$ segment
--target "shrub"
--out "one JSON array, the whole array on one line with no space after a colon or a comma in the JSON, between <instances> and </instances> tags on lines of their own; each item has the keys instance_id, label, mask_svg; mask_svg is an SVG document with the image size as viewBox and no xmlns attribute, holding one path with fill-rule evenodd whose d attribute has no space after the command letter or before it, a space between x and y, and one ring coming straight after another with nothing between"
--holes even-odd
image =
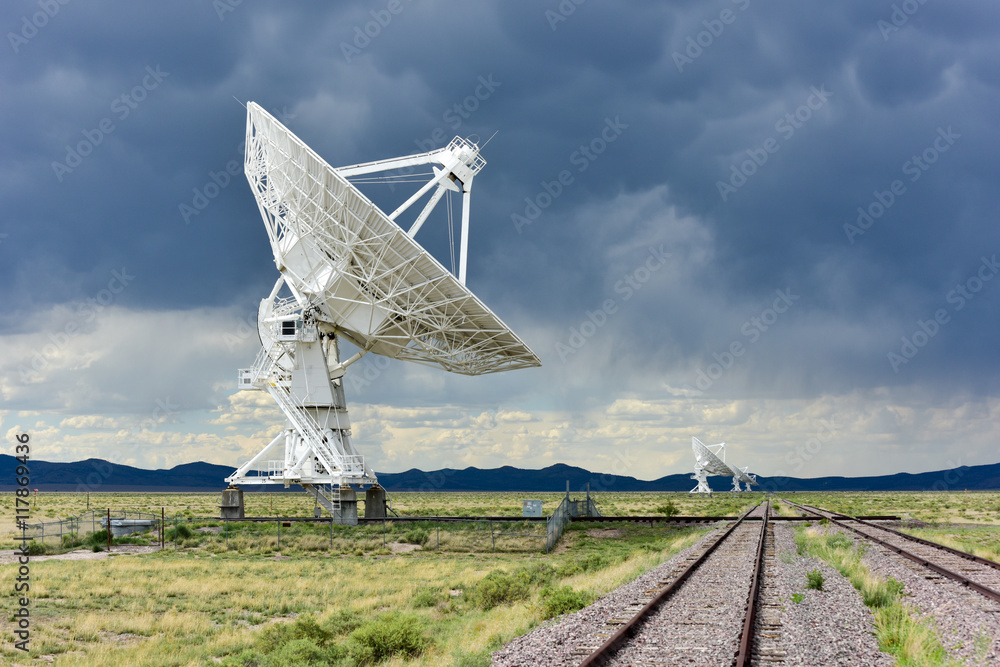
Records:
<instances>
[{"instance_id":1,"label":"shrub","mask_svg":"<svg viewBox=\"0 0 1000 667\"><path fill-rule=\"evenodd\" d=\"M245 650L236 655L230 655L223 659L221 663L221 667L260 667L263 663L263 659L257 652L250 650Z\"/></svg>"},{"instance_id":2,"label":"shrub","mask_svg":"<svg viewBox=\"0 0 1000 667\"><path fill-rule=\"evenodd\" d=\"M103 552L104 548L98 544L94 544L92 547L92 552L96 553Z\"/></svg>"},{"instance_id":3,"label":"shrub","mask_svg":"<svg viewBox=\"0 0 1000 667\"><path fill-rule=\"evenodd\" d=\"M48 547L43 542L39 541L31 541L28 546L28 555L44 555L50 551Z\"/></svg>"},{"instance_id":4,"label":"shrub","mask_svg":"<svg viewBox=\"0 0 1000 667\"><path fill-rule=\"evenodd\" d=\"M416 608L427 607L431 607L437 604L441 599L440 591L429 589L422 589L415 594L412 599L412 605Z\"/></svg>"},{"instance_id":5,"label":"shrub","mask_svg":"<svg viewBox=\"0 0 1000 667\"><path fill-rule=\"evenodd\" d=\"M325 647L332 637L332 633L320 626L312 616L306 615L297 618L294 622L276 623L265 628L257 638L256 645L259 650L266 652L275 652L286 644L299 639L307 639L319 647Z\"/></svg>"},{"instance_id":6,"label":"shrub","mask_svg":"<svg viewBox=\"0 0 1000 667\"><path fill-rule=\"evenodd\" d=\"M300 638L291 641L285 644L279 649L273 652L261 663L261 667L314 667L318 665L331 665L346 657L346 650L338 646L326 647L319 647L312 639Z\"/></svg>"},{"instance_id":7,"label":"shrub","mask_svg":"<svg viewBox=\"0 0 1000 667\"><path fill-rule=\"evenodd\" d=\"M525 579L529 585L541 586L549 584L554 579L556 572L549 564L538 563L533 565L525 566L519 568L514 571L514 575ZM584 564L588 562L589 557L583 560Z\"/></svg>"},{"instance_id":8,"label":"shrub","mask_svg":"<svg viewBox=\"0 0 1000 667\"><path fill-rule=\"evenodd\" d=\"M488 610L497 606L527 599L530 593L529 583L531 578L525 573L512 574L501 570L494 570L485 576L476 586L472 594L472 601L483 610Z\"/></svg>"},{"instance_id":9,"label":"shrub","mask_svg":"<svg viewBox=\"0 0 1000 667\"><path fill-rule=\"evenodd\" d=\"M357 662L363 664L376 663L395 656L412 657L419 656L427 647L430 641L423 635L423 626L417 617L394 614L387 614L367 623L353 632L350 636L351 643L350 656Z\"/></svg>"},{"instance_id":10,"label":"shrub","mask_svg":"<svg viewBox=\"0 0 1000 667\"><path fill-rule=\"evenodd\" d=\"M851 538L841 533L836 533L825 536L826 545L831 549L849 548L853 545Z\"/></svg>"},{"instance_id":11,"label":"shrub","mask_svg":"<svg viewBox=\"0 0 1000 667\"><path fill-rule=\"evenodd\" d=\"M108 535L107 529L101 529L90 534L86 539L87 543L95 545L107 545Z\"/></svg>"},{"instance_id":12,"label":"shrub","mask_svg":"<svg viewBox=\"0 0 1000 667\"><path fill-rule=\"evenodd\" d=\"M406 532L401 539L402 542L421 546L426 545L430 538L429 530L417 528Z\"/></svg>"},{"instance_id":13,"label":"shrub","mask_svg":"<svg viewBox=\"0 0 1000 667\"><path fill-rule=\"evenodd\" d=\"M806 588L819 591L823 591L823 585L825 580L821 571L818 568L806 573Z\"/></svg>"},{"instance_id":14,"label":"shrub","mask_svg":"<svg viewBox=\"0 0 1000 667\"><path fill-rule=\"evenodd\" d=\"M557 616L577 611L587 606L591 600L591 596L584 592L575 591L569 585L558 588L544 588L541 595L543 618L548 619Z\"/></svg>"},{"instance_id":15,"label":"shrub","mask_svg":"<svg viewBox=\"0 0 1000 667\"><path fill-rule=\"evenodd\" d=\"M190 527L184 524L180 524L176 528L172 527L167 529L165 532L165 541L173 541L176 539L185 539L192 538L194 534Z\"/></svg>"},{"instance_id":16,"label":"shrub","mask_svg":"<svg viewBox=\"0 0 1000 667\"><path fill-rule=\"evenodd\" d=\"M335 637L347 636L363 624L361 617L355 612L345 609L341 609L329 618L324 625L331 635Z\"/></svg>"},{"instance_id":17,"label":"shrub","mask_svg":"<svg viewBox=\"0 0 1000 667\"><path fill-rule=\"evenodd\" d=\"M891 577L883 583L877 580L868 581L864 581L861 587L861 591L864 603L869 607L876 610L886 608L895 603L904 590L903 584Z\"/></svg>"},{"instance_id":18,"label":"shrub","mask_svg":"<svg viewBox=\"0 0 1000 667\"><path fill-rule=\"evenodd\" d=\"M669 518L679 514L679 509L673 500L668 500L666 503L657 507L655 511L660 514L662 514Z\"/></svg>"},{"instance_id":19,"label":"shrub","mask_svg":"<svg viewBox=\"0 0 1000 667\"><path fill-rule=\"evenodd\" d=\"M74 548L83 544L83 541L74 535L63 535L61 539L61 546L64 548Z\"/></svg>"}]
</instances>

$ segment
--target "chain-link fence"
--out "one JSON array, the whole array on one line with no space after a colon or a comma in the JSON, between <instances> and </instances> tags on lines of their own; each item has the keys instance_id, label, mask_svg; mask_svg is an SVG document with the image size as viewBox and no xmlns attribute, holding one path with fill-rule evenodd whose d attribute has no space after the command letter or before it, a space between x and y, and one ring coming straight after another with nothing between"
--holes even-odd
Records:
<instances>
[{"instance_id":1,"label":"chain-link fence","mask_svg":"<svg viewBox=\"0 0 1000 667\"><path fill-rule=\"evenodd\" d=\"M573 500L567 495L547 521L546 532L546 554L553 548L563 533L566 525L570 522L573 517L584 516L602 516L593 500L588 494L586 500Z\"/></svg>"},{"instance_id":2,"label":"chain-link fence","mask_svg":"<svg viewBox=\"0 0 1000 667\"><path fill-rule=\"evenodd\" d=\"M214 518L168 517L147 512L94 510L79 516L57 521L27 525L24 536L34 541L36 553L50 553L79 547L104 548L108 543L107 524L111 526L110 545L181 549L204 549L214 552L234 551L249 554L317 552L360 555L407 552L419 549L452 552L530 552L539 550L546 539L545 522L513 517L473 518L431 517L414 520L362 520L358 526L341 525L324 518L280 518L226 520Z\"/></svg>"},{"instance_id":3,"label":"chain-link fence","mask_svg":"<svg viewBox=\"0 0 1000 667\"><path fill-rule=\"evenodd\" d=\"M183 516L167 517L161 514L131 510L93 510L63 520L26 525L25 536L36 544L36 551L50 552L88 546L96 550L107 545L124 545L252 553L325 551L344 554L398 553L421 549L455 552L528 552L540 550L543 544L546 553L552 549L573 517L601 515L593 499L571 500L567 495L548 519L506 518L431 517L412 520L363 520L356 526L345 526L323 518L280 518L229 520ZM110 542L107 531L110 524Z\"/></svg>"},{"instance_id":4,"label":"chain-link fence","mask_svg":"<svg viewBox=\"0 0 1000 667\"><path fill-rule=\"evenodd\" d=\"M56 521L25 524L24 536L41 545L70 548L89 543L97 545L106 542L108 523L111 523L111 534L113 538L120 538L134 532L140 533L159 529L160 517L152 513L129 510L91 510L80 515Z\"/></svg>"}]
</instances>

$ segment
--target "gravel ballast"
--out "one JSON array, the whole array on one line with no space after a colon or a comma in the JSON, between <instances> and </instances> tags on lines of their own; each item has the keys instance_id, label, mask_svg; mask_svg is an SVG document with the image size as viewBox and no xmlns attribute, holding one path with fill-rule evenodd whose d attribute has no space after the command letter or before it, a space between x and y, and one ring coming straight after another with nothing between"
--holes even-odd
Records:
<instances>
[{"instance_id":1,"label":"gravel ballast","mask_svg":"<svg viewBox=\"0 0 1000 667\"><path fill-rule=\"evenodd\" d=\"M773 595L781 606L780 611L772 609L780 620L780 644L786 653L782 665L809 667L820 665L856 665L889 667L895 663L893 657L880 651L875 634L872 614L850 582L837 571L819 559L797 554L793 527L784 523L774 523L775 550L774 571L765 581L773 587ZM824 577L823 591L806 589L806 574L813 570L819 570ZM772 662L753 660L752 665L768 665ZM758 615L758 635L763 630L760 626L764 616ZM800 603L793 602L793 595L802 596Z\"/></svg>"},{"instance_id":2,"label":"gravel ballast","mask_svg":"<svg viewBox=\"0 0 1000 667\"><path fill-rule=\"evenodd\" d=\"M904 604L914 609L918 617L929 620L937 629L950 658L964 665L1000 665L1000 604L964 587L959 583L936 574L918 564L914 563L883 547L866 541L868 548L863 561L873 572L883 577L893 577L905 586ZM840 531L857 542L861 538L848 531Z\"/></svg>"},{"instance_id":3,"label":"gravel ballast","mask_svg":"<svg viewBox=\"0 0 1000 667\"><path fill-rule=\"evenodd\" d=\"M784 665L857 665L887 667L895 663L892 657L879 651L871 614L850 582L820 560L796 554L793 527L775 522L771 555L766 561L757 631L766 623L770 638L751 664ZM612 664L673 664L706 665L728 664L739 636L757 537L740 539L742 546L718 560L726 565L705 575L696 589L683 586L639 632L639 645L622 649ZM494 667L524 666L539 667L577 665L603 638L594 638L595 633L608 634L607 620L630 617L637 603L644 600L643 593L667 581L718 536L718 528L670 560L577 613L554 619L493 654ZM823 591L806 590L806 573L817 568L825 578ZM803 596L798 604L792 601L792 594ZM746 526L758 531L759 524Z\"/></svg>"}]
</instances>

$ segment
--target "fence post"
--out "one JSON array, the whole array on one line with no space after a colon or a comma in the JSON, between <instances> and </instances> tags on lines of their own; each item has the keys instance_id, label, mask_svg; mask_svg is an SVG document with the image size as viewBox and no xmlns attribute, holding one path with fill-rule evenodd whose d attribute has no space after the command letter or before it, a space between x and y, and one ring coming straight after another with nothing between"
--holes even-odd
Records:
<instances>
[{"instance_id":1,"label":"fence post","mask_svg":"<svg viewBox=\"0 0 1000 667\"><path fill-rule=\"evenodd\" d=\"M383 548L385 548L386 544L386 522L384 516L383 518Z\"/></svg>"},{"instance_id":2,"label":"fence post","mask_svg":"<svg viewBox=\"0 0 1000 667\"><path fill-rule=\"evenodd\" d=\"M111 548L111 522L110 507L107 510L107 549L110 554Z\"/></svg>"},{"instance_id":3,"label":"fence post","mask_svg":"<svg viewBox=\"0 0 1000 667\"><path fill-rule=\"evenodd\" d=\"M333 513L330 513L330 551L332 552L333 548L334 528L334 518Z\"/></svg>"},{"instance_id":4,"label":"fence post","mask_svg":"<svg viewBox=\"0 0 1000 667\"><path fill-rule=\"evenodd\" d=\"M495 554L495 537L493 529L493 522L491 518L489 523L490 527L492 546L492 550Z\"/></svg>"},{"instance_id":5,"label":"fence post","mask_svg":"<svg viewBox=\"0 0 1000 667\"><path fill-rule=\"evenodd\" d=\"M175 516L175 542L174 546L176 551L178 544L178 529L179 521L178 517Z\"/></svg>"},{"instance_id":6,"label":"fence post","mask_svg":"<svg viewBox=\"0 0 1000 667\"><path fill-rule=\"evenodd\" d=\"M161 506L161 510L160 535L160 547L161 551L164 547L165 531L165 507Z\"/></svg>"},{"instance_id":7,"label":"fence post","mask_svg":"<svg viewBox=\"0 0 1000 667\"><path fill-rule=\"evenodd\" d=\"M437 550L441 549L440 548L440 527L438 519L436 517L435 522L437 537Z\"/></svg>"},{"instance_id":8,"label":"fence post","mask_svg":"<svg viewBox=\"0 0 1000 667\"><path fill-rule=\"evenodd\" d=\"M277 521L278 528L277 535L277 547L280 552L280 548L281 526L281 522L280 517Z\"/></svg>"},{"instance_id":9,"label":"fence post","mask_svg":"<svg viewBox=\"0 0 1000 667\"><path fill-rule=\"evenodd\" d=\"M225 523L225 540L226 548L228 551L228 520L226 520Z\"/></svg>"}]
</instances>

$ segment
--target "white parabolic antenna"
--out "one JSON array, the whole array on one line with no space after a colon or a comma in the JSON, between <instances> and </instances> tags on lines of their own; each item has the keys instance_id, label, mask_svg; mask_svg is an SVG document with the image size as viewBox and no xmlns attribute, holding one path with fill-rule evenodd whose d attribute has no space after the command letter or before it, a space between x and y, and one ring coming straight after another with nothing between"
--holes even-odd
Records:
<instances>
[{"instance_id":1,"label":"white parabolic antenna","mask_svg":"<svg viewBox=\"0 0 1000 667\"><path fill-rule=\"evenodd\" d=\"M749 491L751 485L757 485L756 476L748 473L749 467L738 468L725 462L725 442L709 446L702 443L697 437L692 437L692 447L695 457L695 466L692 478L698 482L697 486L688 493L713 493L707 482L708 475L714 475L728 477L733 477L733 492L741 491L739 483L744 482L745 490ZM722 459L717 455L722 453Z\"/></svg>"},{"instance_id":2,"label":"white parabolic antenna","mask_svg":"<svg viewBox=\"0 0 1000 667\"><path fill-rule=\"evenodd\" d=\"M252 368L240 370L240 388L268 390L288 420L283 432L226 480L231 484L300 484L333 514L349 521L340 502L352 502L356 488L378 488L375 474L353 446L342 381L346 368L368 352L443 368L456 374L475 375L539 366L539 358L465 286L472 179L485 164L477 144L456 136L447 147L426 153L334 169L257 103L247 104L245 172L263 218L280 277L258 311L258 327L262 348ZM454 276L413 239L444 194L449 191L463 193L459 272ZM390 215L384 213L346 178L419 165L431 165L430 180ZM430 197L407 231L397 224L400 215L429 193ZM359 352L341 363L337 338L344 338L359 348ZM278 296L284 285L292 295Z\"/></svg>"}]
</instances>

